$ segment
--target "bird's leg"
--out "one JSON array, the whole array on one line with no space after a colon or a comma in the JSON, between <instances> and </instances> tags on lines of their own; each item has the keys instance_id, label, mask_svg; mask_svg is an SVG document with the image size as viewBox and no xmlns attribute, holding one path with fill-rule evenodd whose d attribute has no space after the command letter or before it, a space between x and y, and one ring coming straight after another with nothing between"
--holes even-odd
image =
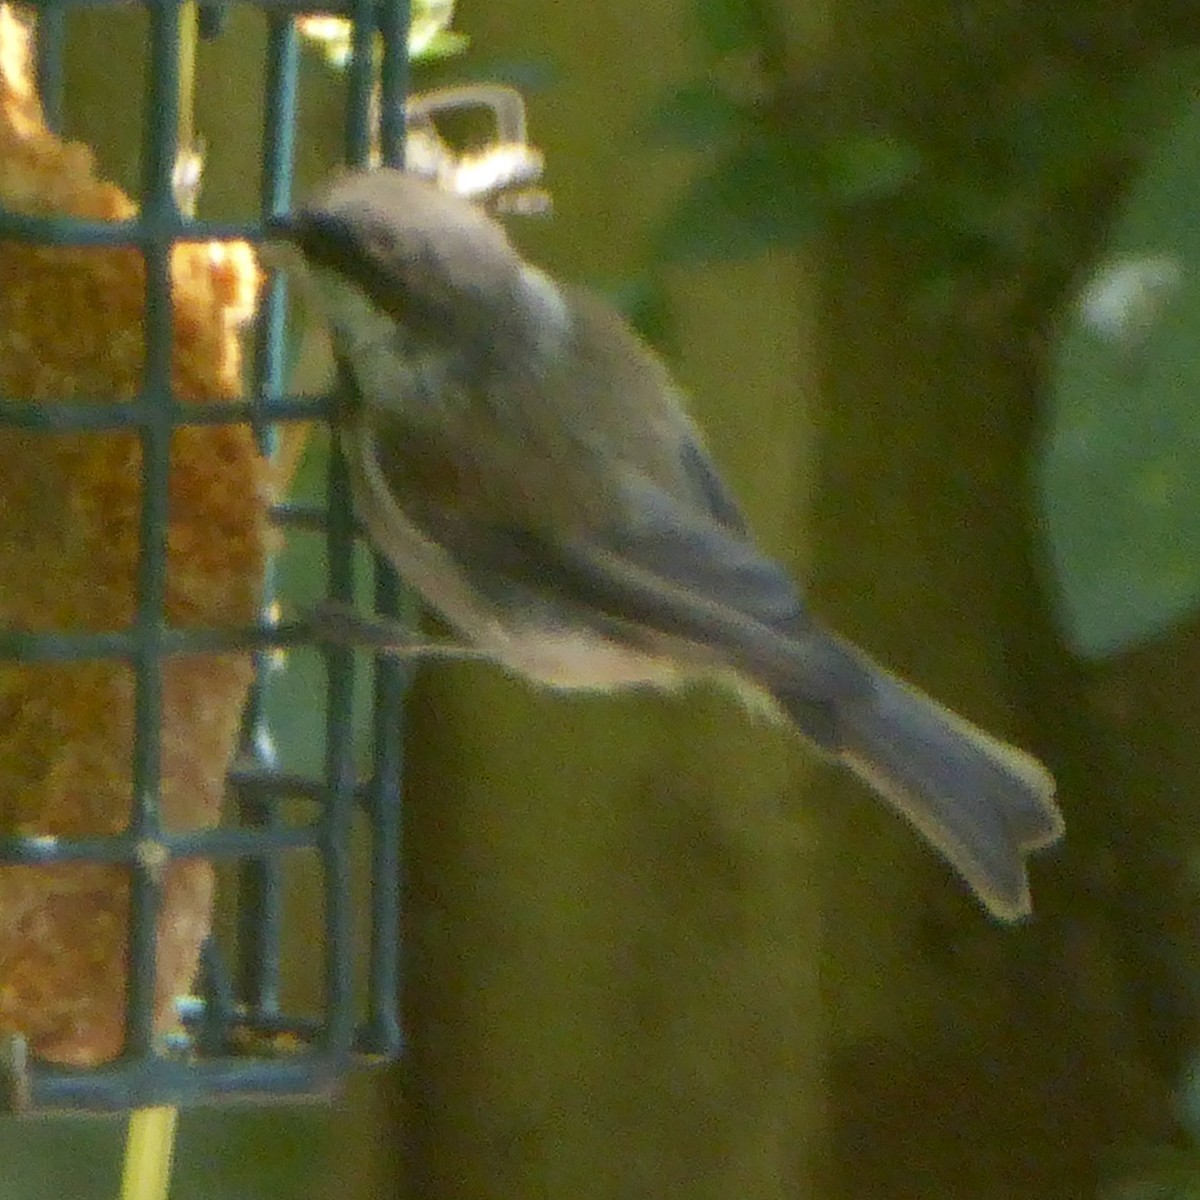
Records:
<instances>
[{"instance_id":1,"label":"bird's leg","mask_svg":"<svg viewBox=\"0 0 1200 1200\"><path fill-rule=\"evenodd\" d=\"M487 660L488 656L476 648L426 637L393 619L361 613L348 605L326 599L311 610L309 619L315 634L324 642L332 645L369 650L377 654L409 659Z\"/></svg>"}]
</instances>

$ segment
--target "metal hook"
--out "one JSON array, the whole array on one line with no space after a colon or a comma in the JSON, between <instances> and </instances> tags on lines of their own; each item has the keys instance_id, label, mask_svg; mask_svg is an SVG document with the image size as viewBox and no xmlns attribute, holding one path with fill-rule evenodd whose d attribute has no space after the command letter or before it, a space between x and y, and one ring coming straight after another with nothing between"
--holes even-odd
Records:
<instances>
[{"instance_id":1,"label":"metal hook","mask_svg":"<svg viewBox=\"0 0 1200 1200\"><path fill-rule=\"evenodd\" d=\"M436 90L408 97L406 112L409 127L406 160L406 168L459 195L504 211L526 213L544 213L550 206L549 194L535 186L544 172L543 154L528 142L526 112L523 97L515 88L499 84L476 84ZM482 149L459 153L443 139L434 121L437 114L482 107L491 111L495 122L495 137Z\"/></svg>"}]
</instances>

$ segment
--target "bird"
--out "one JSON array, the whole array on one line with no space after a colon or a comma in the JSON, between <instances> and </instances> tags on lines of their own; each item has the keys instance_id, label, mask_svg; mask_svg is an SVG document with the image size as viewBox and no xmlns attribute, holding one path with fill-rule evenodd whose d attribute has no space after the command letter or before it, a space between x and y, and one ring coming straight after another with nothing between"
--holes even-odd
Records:
<instances>
[{"instance_id":1,"label":"bird","mask_svg":"<svg viewBox=\"0 0 1200 1200\"><path fill-rule=\"evenodd\" d=\"M1032 911L1026 857L1060 839L1064 828L1051 773L1036 758L992 736L892 674L814 617L789 573L757 544L733 495L720 476L667 366L609 305L583 288L558 282L522 257L497 219L472 202L402 169L379 168L341 173L272 227L290 248L333 350L339 399L336 427L357 515L373 544L472 652L542 687L603 692L713 678L790 724L817 752L848 767L921 834L1000 921L1015 921Z\"/></svg>"}]
</instances>

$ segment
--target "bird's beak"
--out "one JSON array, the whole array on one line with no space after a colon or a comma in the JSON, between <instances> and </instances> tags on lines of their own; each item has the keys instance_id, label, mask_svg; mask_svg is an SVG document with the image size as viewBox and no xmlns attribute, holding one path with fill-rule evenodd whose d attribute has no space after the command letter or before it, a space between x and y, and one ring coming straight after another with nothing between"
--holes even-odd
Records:
<instances>
[{"instance_id":1,"label":"bird's beak","mask_svg":"<svg viewBox=\"0 0 1200 1200\"><path fill-rule=\"evenodd\" d=\"M297 222L294 213L283 213L267 217L263 223L265 235L270 239L288 240L294 236Z\"/></svg>"},{"instance_id":2,"label":"bird's beak","mask_svg":"<svg viewBox=\"0 0 1200 1200\"><path fill-rule=\"evenodd\" d=\"M260 263L265 269L277 271L282 270L295 271L303 266L303 258L294 240L296 228L294 218L289 214L282 214L267 219L263 225L263 239L257 244Z\"/></svg>"}]
</instances>

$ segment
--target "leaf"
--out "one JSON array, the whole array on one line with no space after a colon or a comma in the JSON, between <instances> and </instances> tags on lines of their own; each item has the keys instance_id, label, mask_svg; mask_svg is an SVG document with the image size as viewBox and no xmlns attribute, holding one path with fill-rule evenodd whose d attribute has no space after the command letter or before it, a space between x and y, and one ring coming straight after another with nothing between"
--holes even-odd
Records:
<instances>
[{"instance_id":1,"label":"leaf","mask_svg":"<svg viewBox=\"0 0 1200 1200\"><path fill-rule=\"evenodd\" d=\"M711 58L720 58L738 52L760 48L765 31L759 4L756 0L693 0L694 14L701 43Z\"/></svg>"},{"instance_id":2,"label":"leaf","mask_svg":"<svg viewBox=\"0 0 1200 1200\"><path fill-rule=\"evenodd\" d=\"M1157 636L1200 606L1200 315L1200 222L1195 221L1195 180L1200 170L1200 104L1195 102L1161 142L1134 189L1117 226L1103 271L1083 292L1071 323L1056 350L1049 423L1036 465L1041 524L1055 581L1058 617L1069 643L1083 656L1101 658L1121 653Z\"/></svg>"},{"instance_id":3,"label":"leaf","mask_svg":"<svg viewBox=\"0 0 1200 1200\"><path fill-rule=\"evenodd\" d=\"M825 210L819 191L820 171L810 148L780 139L763 138L737 147L720 159L714 169L694 182L672 209L658 237L658 250L669 261L699 262L748 257L776 243L795 243L810 236L822 226Z\"/></svg>"},{"instance_id":4,"label":"leaf","mask_svg":"<svg viewBox=\"0 0 1200 1200\"><path fill-rule=\"evenodd\" d=\"M713 82L691 82L674 89L665 95L639 124L641 140L652 146L664 149L707 149L727 138L745 123L746 115L740 105L726 92Z\"/></svg>"},{"instance_id":5,"label":"leaf","mask_svg":"<svg viewBox=\"0 0 1200 1200\"><path fill-rule=\"evenodd\" d=\"M996 113L999 133L1020 172L1044 188L1066 187L1097 164L1123 152L1125 137L1118 94L1081 71L1056 72L1037 89L1020 95L1005 111Z\"/></svg>"},{"instance_id":6,"label":"leaf","mask_svg":"<svg viewBox=\"0 0 1200 1200\"><path fill-rule=\"evenodd\" d=\"M824 147L822 154L824 165L824 185L830 200L844 204L852 204L893 195L905 189L917 176L922 165L921 153L915 145L888 134L857 133L839 137Z\"/></svg>"},{"instance_id":7,"label":"leaf","mask_svg":"<svg viewBox=\"0 0 1200 1200\"><path fill-rule=\"evenodd\" d=\"M1025 174L1036 177L1042 187L1068 186L1102 161L1143 154L1196 94L1200 80L1200 50L1194 47L1170 49L1140 68L1131 83L1119 88L1082 70L1061 70L1048 77L1040 88L1021 95L1006 109L997 112L996 131Z\"/></svg>"},{"instance_id":8,"label":"leaf","mask_svg":"<svg viewBox=\"0 0 1200 1200\"><path fill-rule=\"evenodd\" d=\"M1122 94L1118 112L1122 136L1128 150L1136 152L1144 150L1147 137L1161 135L1165 127L1183 110L1196 94L1200 81L1200 46L1176 46L1165 51L1142 68Z\"/></svg>"},{"instance_id":9,"label":"leaf","mask_svg":"<svg viewBox=\"0 0 1200 1200\"><path fill-rule=\"evenodd\" d=\"M447 31L454 15L454 0L416 0L411 9L409 24L408 45L410 55L417 59L426 54L436 38Z\"/></svg>"},{"instance_id":10,"label":"leaf","mask_svg":"<svg viewBox=\"0 0 1200 1200\"><path fill-rule=\"evenodd\" d=\"M413 54L410 59L414 62L430 62L443 60L454 57L464 52L470 45L469 35L454 31L440 31L433 34L421 50L419 55Z\"/></svg>"}]
</instances>

